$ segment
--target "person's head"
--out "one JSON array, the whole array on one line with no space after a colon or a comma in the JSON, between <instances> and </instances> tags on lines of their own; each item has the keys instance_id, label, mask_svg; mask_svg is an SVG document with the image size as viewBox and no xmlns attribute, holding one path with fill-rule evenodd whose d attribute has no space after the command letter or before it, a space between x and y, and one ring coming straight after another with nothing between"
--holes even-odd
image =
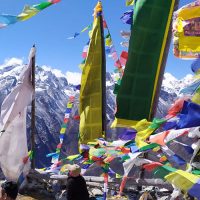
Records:
<instances>
[{"instance_id":1,"label":"person's head","mask_svg":"<svg viewBox=\"0 0 200 200\"><path fill-rule=\"evenodd\" d=\"M67 168L69 171L69 176L76 177L80 175L81 171L81 169L79 165L75 164L71 165L68 165Z\"/></svg>"},{"instance_id":2,"label":"person's head","mask_svg":"<svg viewBox=\"0 0 200 200\"><path fill-rule=\"evenodd\" d=\"M17 183L11 181L7 181L3 183L2 182L0 193L0 200L15 200L18 194L18 187Z\"/></svg>"}]
</instances>

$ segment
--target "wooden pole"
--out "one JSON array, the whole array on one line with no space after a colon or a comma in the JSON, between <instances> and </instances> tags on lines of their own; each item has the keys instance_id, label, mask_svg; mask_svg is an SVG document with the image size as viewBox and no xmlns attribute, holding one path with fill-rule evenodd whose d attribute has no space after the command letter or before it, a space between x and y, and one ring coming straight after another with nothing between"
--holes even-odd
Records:
<instances>
[{"instance_id":1,"label":"wooden pole","mask_svg":"<svg viewBox=\"0 0 200 200\"><path fill-rule=\"evenodd\" d=\"M33 97L31 107L31 150L33 154L32 156L31 165L31 169L35 169L35 55L31 58L32 60L32 83L33 91L34 91L33 93ZM33 49L35 46L36 45L33 45Z\"/></svg>"},{"instance_id":2,"label":"wooden pole","mask_svg":"<svg viewBox=\"0 0 200 200\"><path fill-rule=\"evenodd\" d=\"M101 36L102 50L102 131L105 138L106 138L106 62L105 49L104 34L103 19L102 14L101 12L100 19Z\"/></svg>"}]
</instances>

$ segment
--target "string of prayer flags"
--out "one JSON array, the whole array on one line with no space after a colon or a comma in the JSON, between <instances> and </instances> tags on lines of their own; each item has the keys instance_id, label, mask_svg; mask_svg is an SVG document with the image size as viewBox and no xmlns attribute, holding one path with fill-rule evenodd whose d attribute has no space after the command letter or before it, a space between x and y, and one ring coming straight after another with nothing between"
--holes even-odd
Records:
<instances>
[{"instance_id":1,"label":"string of prayer flags","mask_svg":"<svg viewBox=\"0 0 200 200\"><path fill-rule=\"evenodd\" d=\"M85 65L86 59L88 52L88 50L90 41L90 39L84 47L82 52L82 56L84 59L81 63L80 65L79 63L79 67L81 70L82 71Z\"/></svg>"},{"instance_id":2,"label":"string of prayer flags","mask_svg":"<svg viewBox=\"0 0 200 200\"><path fill-rule=\"evenodd\" d=\"M63 142L64 138L64 134L65 134L67 129L69 120L73 105L75 97L70 95L69 100L67 104L67 108L64 115L64 119L63 122L61 126L60 133L59 137L60 141L56 148L56 152L55 153L51 153L46 156L48 157L52 157L52 161L51 162L55 164L58 163L59 158Z\"/></svg>"},{"instance_id":3,"label":"string of prayer flags","mask_svg":"<svg viewBox=\"0 0 200 200\"><path fill-rule=\"evenodd\" d=\"M126 31L122 30L121 32L120 30L120 33L123 39L127 40L125 41L123 41L120 43L122 47L128 48L129 46L130 34L132 33L130 31Z\"/></svg>"},{"instance_id":4,"label":"string of prayer flags","mask_svg":"<svg viewBox=\"0 0 200 200\"><path fill-rule=\"evenodd\" d=\"M85 28L80 31L82 32L75 32L73 36L66 38L69 39L74 39L82 33L90 29L91 29L92 25L92 24L89 25L85 27Z\"/></svg>"},{"instance_id":5,"label":"string of prayer flags","mask_svg":"<svg viewBox=\"0 0 200 200\"><path fill-rule=\"evenodd\" d=\"M107 29L107 33L105 37L105 44L106 48L105 51L107 55L108 53L108 57L112 58L115 62L114 65L118 68L115 71L115 73L119 73L119 78L115 81L117 81L122 77L123 73L122 66L118 57L116 50L114 46L110 32L108 27L106 23L106 25L107 26L103 28L106 29ZM104 18L104 20L105 24L106 22Z\"/></svg>"},{"instance_id":6,"label":"string of prayer flags","mask_svg":"<svg viewBox=\"0 0 200 200\"><path fill-rule=\"evenodd\" d=\"M22 12L18 15L17 16L5 14L1 14L0 17L0 28L3 28L9 25L14 24L17 22L22 21L28 20L30 18L34 16L44 9L50 6L59 2L61 1L59 0L49 0L45 2L42 2L39 4L34 5L30 6L25 6Z\"/></svg>"}]
</instances>

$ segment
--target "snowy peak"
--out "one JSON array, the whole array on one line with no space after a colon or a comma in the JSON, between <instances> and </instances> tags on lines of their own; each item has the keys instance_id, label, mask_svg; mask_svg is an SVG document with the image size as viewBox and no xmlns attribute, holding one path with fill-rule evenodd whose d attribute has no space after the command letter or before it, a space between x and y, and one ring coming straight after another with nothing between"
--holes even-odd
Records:
<instances>
[{"instance_id":1,"label":"snowy peak","mask_svg":"<svg viewBox=\"0 0 200 200\"><path fill-rule=\"evenodd\" d=\"M194 81L193 79L193 75L191 74L186 75L185 77L179 80L169 73L165 73L163 79L162 86L162 90L163 90L169 93L174 93L178 95L180 90L190 84Z\"/></svg>"}]
</instances>

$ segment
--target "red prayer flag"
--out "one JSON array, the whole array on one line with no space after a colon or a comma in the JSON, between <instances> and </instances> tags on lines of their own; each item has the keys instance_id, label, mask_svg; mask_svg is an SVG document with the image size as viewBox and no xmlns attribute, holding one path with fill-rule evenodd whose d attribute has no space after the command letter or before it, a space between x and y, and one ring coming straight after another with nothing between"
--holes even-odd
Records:
<instances>
[{"instance_id":1,"label":"red prayer flag","mask_svg":"<svg viewBox=\"0 0 200 200\"><path fill-rule=\"evenodd\" d=\"M114 65L119 68L121 68L122 67L120 62L121 61L117 60Z\"/></svg>"},{"instance_id":2,"label":"red prayer flag","mask_svg":"<svg viewBox=\"0 0 200 200\"><path fill-rule=\"evenodd\" d=\"M143 165L143 168L147 170L147 171L151 171L158 167L162 166L164 165L158 162L154 162L152 163Z\"/></svg>"},{"instance_id":3,"label":"red prayer flag","mask_svg":"<svg viewBox=\"0 0 200 200\"><path fill-rule=\"evenodd\" d=\"M57 148L61 149L62 145L60 142L57 146Z\"/></svg>"},{"instance_id":4,"label":"red prayer flag","mask_svg":"<svg viewBox=\"0 0 200 200\"><path fill-rule=\"evenodd\" d=\"M78 115L77 115L73 117L75 120L80 120L80 116Z\"/></svg>"},{"instance_id":5,"label":"red prayer flag","mask_svg":"<svg viewBox=\"0 0 200 200\"><path fill-rule=\"evenodd\" d=\"M120 56L120 60L121 64L125 66L128 58L128 52L124 51L123 50Z\"/></svg>"},{"instance_id":6,"label":"red prayer flag","mask_svg":"<svg viewBox=\"0 0 200 200\"><path fill-rule=\"evenodd\" d=\"M87 52L82 52L82 57L85 58L87 57Z\"/></svg>"},{"instance_id":7,"label":"red prayer flag","mask_svg":"<svg viewBox=\"0 0 200 200\"><path fill-rule=\"evenodd\" d=\"M65 124L68 123L69 119L67 118L65 118L64 121Z\"/></svg>"},{"instance_id":8,"label":"red prayer flag","mask_svg":"<svg viewBox=\"0 0 200 200\"><path fill-rule=\"evenodd\" d=\"M103 20L103 28L107 28L107 24L105 20Z\"/></svg>"}]
</instances>

